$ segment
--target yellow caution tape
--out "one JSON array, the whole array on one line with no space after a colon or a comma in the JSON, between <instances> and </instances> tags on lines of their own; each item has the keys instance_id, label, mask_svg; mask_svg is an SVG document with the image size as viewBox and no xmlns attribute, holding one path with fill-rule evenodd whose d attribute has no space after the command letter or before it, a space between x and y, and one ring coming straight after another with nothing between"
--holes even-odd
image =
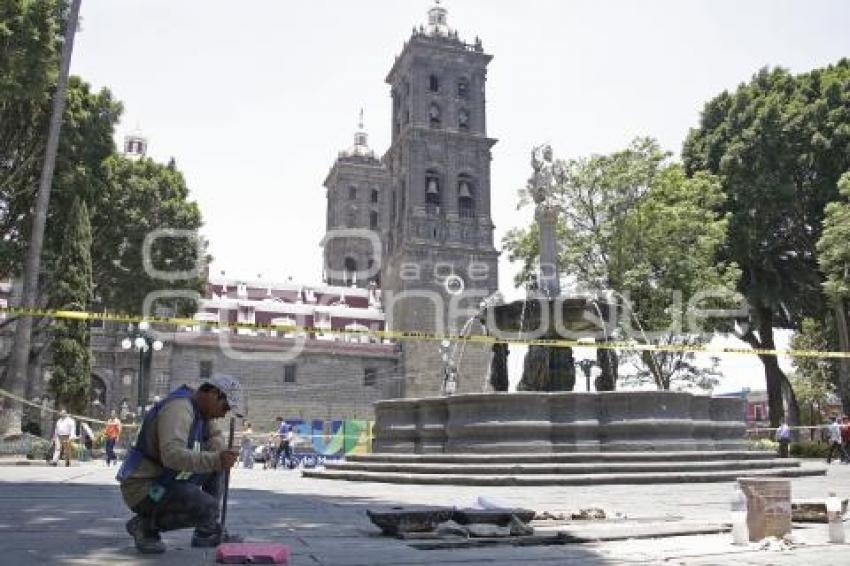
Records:
<instances>
[{"instance_id":1,"label":"yellow caution tape","mask_svg":"<svg viewBox=\"0 0 850 566\"><path fill-rule=\"evenodd\" d=\"M347 335L366 336L384 339L438 341L445 340L484 344L513 344L567 348L582 347L600 349L661 352L677 352L692 353L773 356L809 357L829 359L850 359L850 352L783 349L763 349L684 345L663 345L639 343L635 341L615 341L589 343L585 341L565 339L534 339L506 338L484 335L463 336L452 334L438 334L416 331L368 330L318 328L293 325L281 325L246 323L210 323L188 318L151 316L145 317L130 314L40 309L9 308L0 308L0 312L12 315L79 320L97 320L133 323L143 322L183 326L208 325L221 330L244 329L327 335Z\"/></svg>"},{"instance_id":2,"label":"yellow caution tape","mask_svg":"<svg viewBox=\"0 0 850 566\"><path fill-rule=\"evenodd\" d=\"M48 407L44 407L40 404L29 401L4 389L0 388L0 397L6 397L17 401L21 403L35 408L41 410L58 415L59 411ZM106 421L69 413L69 416L77 420L85 421L89 423L107 425ZM122 428L134 428L139 425L133 424L126 424L122 422Z\"/></svg>"}]
</instances>

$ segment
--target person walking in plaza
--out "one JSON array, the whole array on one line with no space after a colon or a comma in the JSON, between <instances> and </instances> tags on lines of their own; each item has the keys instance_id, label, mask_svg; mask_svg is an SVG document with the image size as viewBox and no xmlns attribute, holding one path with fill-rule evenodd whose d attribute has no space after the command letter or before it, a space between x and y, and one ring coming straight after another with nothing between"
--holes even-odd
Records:
<instances>
[{"instance_id":1,"label":"person walking in plaza","mask_svg":"<svg viewBox=\"0 0 850 566\"><path fill-rule=\"evenodd\" d=\"M292 457L292 445L291 445L293 437L292 428L289 424L284 421L282 417L277 417L278 425L278 429L277 433L279 441L279 444L277 452L276 465L282 465L287 468L290 465Z\"/></svg>"},{"instance_id":2,"label":"person walking in plaza","mask_svg":"<svg viewBox=\"0 0 850 566\"><path fill-rule=\"evenodd\" d=\"M135 515L126 524L126 530L133 538L138 552L146 554L157 554L166 551L159 532L194 527L191 546L205 548L214 547L223 542L239 542L241 538L227 533L219 522L220 506L223 472L233 467L239 454L229 448L216 421L230 412L239 416L242 392L240 383L231 376L216 374L203 380L197 391L185 385L173 391L146 414L136 442L130 449L117 475L123 500Z\"/></svg>"},{"instance_id":3,"label":"person walking in plaza","mask_svg":"<svg viewBox=\"0 0 850 566\"><path fill-rule=\"evenodd\" d=\"M70 466L70 462L72 455L72 449L71 440L76 436L76 422L70 417L65 409L60 410L60 417L57 421L54 431L54 439L55 445L54 454L51 463L57 465L60 458L64 455L66 468Z\"/></svg>"},{"instance_id":4,"label":"person walking in plaza","mask_svg":"<svg viewBox=\"0 0 850 566\"><path fill-rule=\"evenodd\" d=\"M84 461L90 461L94 445L95 436L92 429L85 421L81 421L80 426L80 438L83 444L84 449L81 460Z\"/></svg>"},{"instance_id":5,"label":"person walking in plaza","mask_svg":"<svg viewBox=\"0 0 850 566\"><path fill-rule=\"evenodd\" d=\"M241 447L241 451L240 460L241 458L243 468L253 468L254 459L253 456L253 444L251 436L253 433L251 423L246 421L242 432Z\"/></svg>"},{"instance_id":6,"label":"person walking in plaza","mask_svg":"<svg viewBox=\"0 0 850 566\"><path fill-rule=\"evenodd\" d=\"M276 452L277 440L277 436L276 432L270 432L265 441L265 445L263 465L263 469L274 468L276 467L277 451Z\"/></svg>"},{"instance_id":7,"label":"person walking in plaza","mask_svg":"<svg viewBox=\"0 0 850 566\"><path fill-rule=\"evenodd\" d=\"M121 434L122 426L120 419L118 419L116 411L112 409L110 418L107 421L105 431L105 440L106 463L108 467L113 462L117 463L117 457L114 450L117 441Z\"/></svg>"},{"instance_id":8,"label":"person walking in plaza","mask_svg":"<svg viewBox=\"0 0 850 566\"><path fill-rule=\"evenodd\" d=\"M841 428L838 421L838 417L833 417L831 424L828 427L828 434L829 450L827 458L827 464L831 463L833 452L837 450L841 461L846 462L848 458L847 453L842 444Z\"/></svg>"},{"instance_id":9,"label":"person walking in plaza","mask_svg":"<svg viewBox=\"0 0 850 566\"><path fill-rule=\"evenodd\" d=\"M789 453L790 435L791 431L786 419L783 418L779 427L777 428L775 436L776 440L779 444L779 452L778 454L780 458L789 458Z\"/></svg>"}]
</instances>

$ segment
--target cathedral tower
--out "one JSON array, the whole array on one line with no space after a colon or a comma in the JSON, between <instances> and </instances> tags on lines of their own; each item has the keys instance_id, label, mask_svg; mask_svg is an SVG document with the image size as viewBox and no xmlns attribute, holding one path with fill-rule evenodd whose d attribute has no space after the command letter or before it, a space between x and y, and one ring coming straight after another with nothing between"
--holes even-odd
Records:
<instances>
[{"instance_id":1,"label":"cathedral tower","mask_svg":"<svg viewBox=\"0 0 850 566\"><path fill-rule=\"evenodd\" d=\"M387 226L386 196L389 179L387 170L369 147L361 111L353 146L340 153L324 182L327 192L326 236L323 242L324 278L329 285L368 287L372 281L380 285L380 259Z\"/></svg>"},{"instance_id":2,"label":"cathedral tower","mask_svg":"<svg viewBox=\"0 0 850 566\"><path fill-rule=\"evenodd\" d=\"M392 145L383 158L389 173L388 224L382 269L385 308L392 330L458 333L470 314L462 310L477 310L479 302L497 290L497 252L493 244L493 226L490 209L490 172L491 148L497 141L486 136L486 68L492 57L484 52L480 39L466 44L448 25L446 9L438 3L429 11L428 25L416 28L394 63L385 81L391 86L392 110ZM407 397L439 394L441 387L443 366L436 341L404 341L403 346ZM460 371L460 391L480 391L489 360L489 349L468 347Z\"/></svg>"}]
</instances>

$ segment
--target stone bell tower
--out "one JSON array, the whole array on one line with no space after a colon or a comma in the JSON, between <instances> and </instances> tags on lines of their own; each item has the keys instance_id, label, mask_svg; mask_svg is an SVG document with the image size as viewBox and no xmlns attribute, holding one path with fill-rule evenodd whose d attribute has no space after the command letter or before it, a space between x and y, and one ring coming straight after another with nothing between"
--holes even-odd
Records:
<instances>
[{"instance_id":1,"label":"stone bell tower","mask_svg":"<svg viewBox=\"0 0 850 566\"><path fill-rule=\"evenodd\" d=\"M388 221L382 277L388 324L394 330L439 333L458 333L482 300L497 291L497 252L494 246L491 214L490 170L491 148L497 141L487 136L485 91L487 67L492 57L484 52L480 39L467 44L448 25L447 10L438 2L428 13L428 25L415 28L387 76L392 102L392 144L383 159L390 176L388 196ZM406 397L439 394L443 381L443 368L437 341L403 341ZM489 364L489 348L467 346L459 372L459 391L480 391Z\"/></svg>"},{"instance_id":2,"label":"stone bell tower","mask_svg":"<svg viewBox=\"0 0 850 566\"><path fill-rule=\"evenodd\" d=\"M340 153L324 182L327 192L326 236L323 243L324 277L329 285L367 287L372 283L380 284L380 259L387 226L387 196L389 177L387 170L369 147L361 110L353 146Z\"/></svg>"}]
</instances>

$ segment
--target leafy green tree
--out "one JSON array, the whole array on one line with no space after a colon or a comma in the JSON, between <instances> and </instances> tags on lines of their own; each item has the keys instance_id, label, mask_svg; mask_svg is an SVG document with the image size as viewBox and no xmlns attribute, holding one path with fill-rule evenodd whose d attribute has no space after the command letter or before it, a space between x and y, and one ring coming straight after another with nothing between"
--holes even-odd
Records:
<instances>
[{"instance_id":1,"label":"leafy green tree","mask_svg":"<svg viewBox=\"0 0 850 566\"><path fill-rule=\"evenodd\" d=\"M835 390L834 384L836 379L837 363L833 360L815 357L795 356L793 359L794 373L790 381L801 409L802 420L813 426L821 423L821 409L827 402L828 398ZM802 320L801 330L794 335L791 342L792 349L800 351L820 351L832 349L834 345L834 337L829 330L830 326L809 318Z\"/></svg>"},{"instance_id":2,"label":"leafy green tree","mask_svg":"<svg viewBox=\"0 0 850 566\"><path fill-rule=\"evenodd\" d=\"M65 224L66 234L56 266L57 270L50 284L48 305L52 308L70 310L88 310L92 300L92 236L87 207L81 198L75 198ZM84 411L88 403L91 374L91 357L88 322L84 320L68 319L56 319L51 326L52 344L52 373L49 385L57 400L58 404L76 412Z\"/></svg>"},{"instance_id":3,"label":"leafy green tree","mask_svg":"<svg viewBox=\"0 0 850 566\"><path fill-rule=\"evenodd\" d=\"M850 352L850 338L848 330L848 299L850 299L850 173L845 173L838 182L840 199L826 205L823 233L817 244L819 265L826 277L824 289L832 304L839 347L843 352ZM838 388L845 414L850 414L850 359L843 358L838 363Z\"/></svg>"},{"instance_id":4,"label":"leafy green tree","mask_svg":"<svg viewBox=\"0 0 850 566\"><path fill-rule=\"evenodd\" d=\"M198 275L188 280L169 281L153 277L145 270L143 254L145 237L159 229L177 229L196 233L202 226L201 212L196 202L189 200L189 192L182 174L173 162L163 165L146 158L136 161L116 155L105 160L105 184L93 199L92 209L94 242L94 267L95 293L102 307L114 312L141 313L145 298L150 292L173 289L201 291L205 283L206 244L202 239L199 247L197 238L177 237L156 238L150 249L150 266L161 271L191 271L201 264ZM193 311L195 305L190 301L176 300L160 306L185 314Z\"/></svg>"},{"instance_id":5,"label":"leafy green tree","mask_svg":"<svg viewBox=\"0 0 850 566\"><path fill-rule=\"evenodd\" d=\"M850 168L850 61L845 59L826 68L795 76L782 69L763 69L733 92L723 92L704 106L699 127L691 131L684 145L683 158L689 175L705 169L719 176L727 198L723 210L730 214L729 235L723 257L738 264L743 270L738 289L750 303L750 315L740 328L740 337L754 348L775 349L774 327L798 329L806 315L820 318L826 308L815 246L820 236L825 205L838 197L836 187L839 176ZM762 355L772 425L777 426L784 413L782 392L788 381L774 356Z\"/></svg>"},{"instance_id":6,"label":"leafy green tree","mask_svg":"<svg viewBox=\"0 0 850 566\"><path fill-rule=\"evenodd\" d=\"M668 163L669 157L653 139L639 138L623 151L566 162L556 162L554 169L562 212L558 233L560 248L559 263L566 275L577 283L580 289L604 292L612 290L618 294L625 313L622 330L627 338L646 343L670 345L702 343L708 323L692 316L690 299L705 290L719 291L724 295L729 295L740 275L735 265L717 261L717 255L726 240L727 219L717 211L724 199L717 179L708 173L688 179L680 165ZM678 379L710 385L709 372L693 363L693 354L681 352L644 353L637 355L627 352L625 356L639 368L639 374L663 389L668 389ZM511 260L522 260L526 275L534 269L538 248L535 226L510 231L504 241ZM695 320L696 328L685 329L685 320ZM528 203L527 190L521 193L521 205Z\"/></svg>"},{"instance_id":7,"label":"leafy green tree","mask_svg":"<svg viewBox=\"0 0 850 566\"><path fill-rule=\"evenodd\" d=\"M59 5L56 0L3 0L0 4L0 236L0 274L7 275L22 264L22 253L30 226L29 211L37 185L44 152L51 95L58 76L61 23Z\"/></svg>"}]
</instances>

